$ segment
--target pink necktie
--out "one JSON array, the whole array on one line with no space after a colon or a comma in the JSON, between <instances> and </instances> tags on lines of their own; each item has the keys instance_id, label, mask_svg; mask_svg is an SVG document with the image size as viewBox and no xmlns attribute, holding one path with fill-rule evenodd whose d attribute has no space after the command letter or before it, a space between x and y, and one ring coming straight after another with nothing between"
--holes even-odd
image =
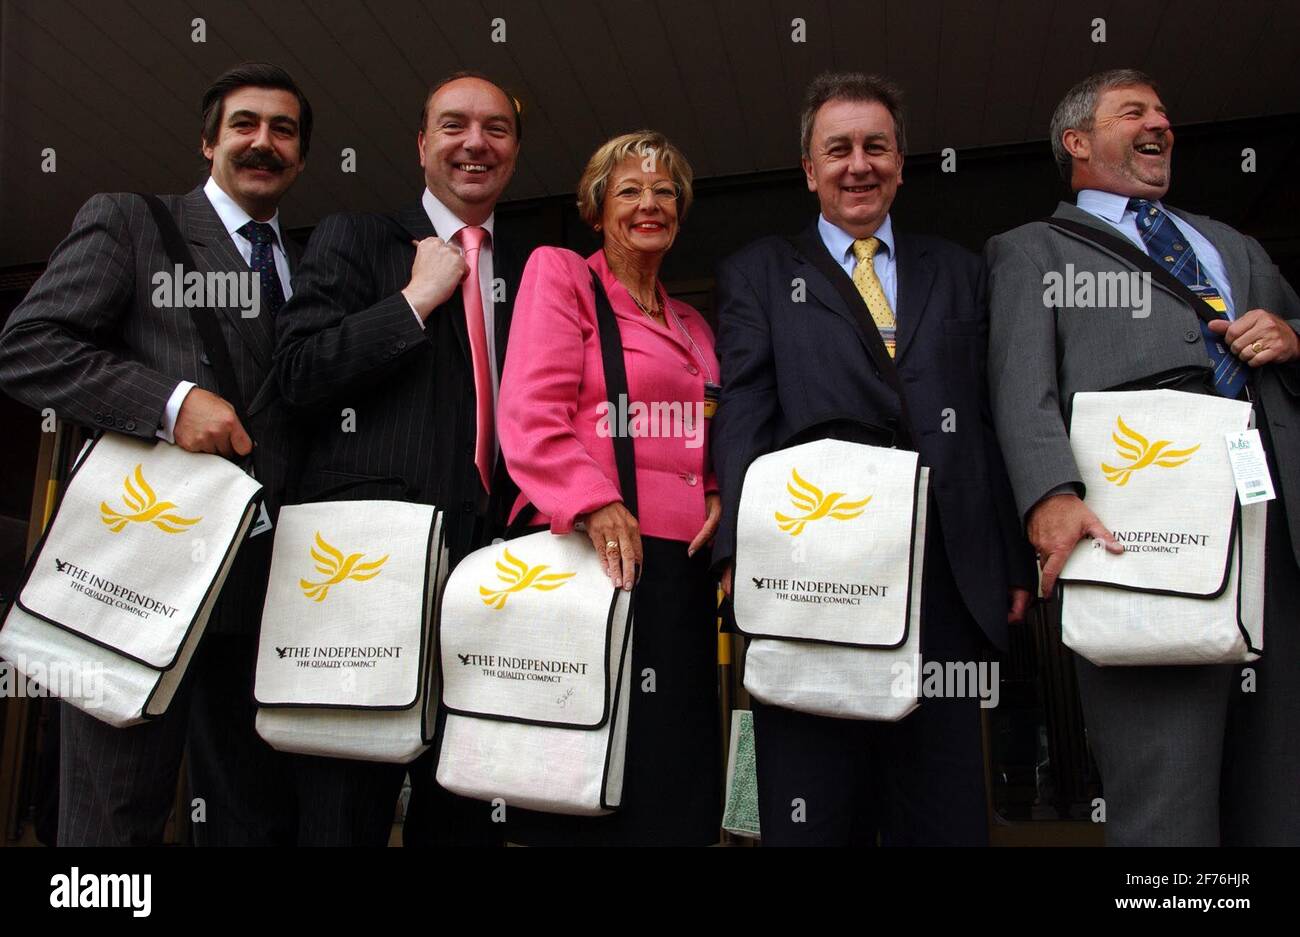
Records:
<instances>
[{"instance_id":1,"label":"pink necktie","mask_svg":"<svg viewBox=\"0 0 1300 937\"><path fill-rule=\"evenodd\" d=\"M460 242L468 268L462 291L474 376L477 417L475 460L485 491L490 492L491 469L494 451L494 424L493 401L483 303L479 277L479 253L487 233L483 227L467 226L459 231Z\"/></svg>"}]
</instances>

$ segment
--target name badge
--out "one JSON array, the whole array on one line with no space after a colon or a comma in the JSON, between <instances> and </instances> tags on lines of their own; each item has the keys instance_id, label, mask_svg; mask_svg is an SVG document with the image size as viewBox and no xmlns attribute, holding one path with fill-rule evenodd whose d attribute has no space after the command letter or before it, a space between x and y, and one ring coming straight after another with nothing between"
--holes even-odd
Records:
<instances>
[{"instance_id":1,"label":"name badge","mask_svg":"<svg viewBox=\"0 0 1300 937\"><path fill-rule=\"evenodd\" d=\"M704 418L711 419L714 415L717 409L721 389L720 385L706 381L704 387Z\"/></svg>"}]
</instances>

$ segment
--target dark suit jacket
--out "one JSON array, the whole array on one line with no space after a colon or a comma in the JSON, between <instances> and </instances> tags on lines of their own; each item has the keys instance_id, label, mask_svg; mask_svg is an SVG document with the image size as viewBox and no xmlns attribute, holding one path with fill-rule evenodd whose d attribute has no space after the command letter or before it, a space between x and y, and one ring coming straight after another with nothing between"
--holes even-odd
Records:
<instances>
[{"instance_id":1,"label":"dark suit jacket","mask_svg":"<svg viewBox=\"0 0 1300 937\"><path fill-rule=\"evenodd\" d=\"M400 290L409 282L416 241L436 234L420 204L391 216L345 212L325 218L313 233L295 281L295 294L277 318L276 370L285 399L310 411L305 468L293 496L300 501L384 499L429 503L441 508L453 564L503 529L504 513L516 493L498 458L490 502L483 491L474 462L476 416L472 367L460 289L429 316L423 329ZM520 269L498 222L493 243L494 276L506 282L506 301L495 303L494 326L498 367L503 365L512 304Z\"/></svg>"},{"instance_id":2,"label":"dark suit jacket","mask_svg":"<svg viewBox=\"0 0 1300 937\"><path fill-rule=\"evenodd\" d=\"M44 273L10 317L0 339L0 383L10 395L34 408L52 408L60 418L95 429L107 429L151 440L161 426L166 403L181 379L214 393L221 393L197 329L186 310L154 307L152 274L172 269L145 201L131 193L94 195L78 212L70 233L55 250ZM246 428L255 441L254 470L274 514L282 498L293 455L291 421L281 402L271 369L275 327L268 313L246 319L237 307L216 310L248 415ZM200 186L184 196L162 196L190 247L200 272L247 272L249 268ZM254 563L251 549L237 561L209 626L211 631L253 631L260 619L266 552ZM284 246L292 270L300 251L287 237Z\"/></svg>"},{"instance_id":3,"label":"dark suit jacket","mask_svg":"<svg viewBox=\"0 0 1300 937\"><path fill-rule=\"evenodd\" d=\"M844 297L823 269L831 259L814 224L797 239L797 247L777 236L759 240L721 263L717 276L722 395L712 431L712 452L725 507L714 549L715 561L727 562L734 555L736 516L744 473L751 461L814 426L833 421L865 422L892 433L899 428L900 400L878 373L867 350L867 340ZM1030 587L1033 555L1022 536L991 422L986 384L987 311L983 301L984 268L977 256L941 239L897 234L897 363L922 464L931 468L931 487L951 568L967 608L995 646L1006 648L1007 583ZM800 279L806 287L805 302L792 300ZM831 275L843 277L856 298L849 276L835 266Z\"/></svg>"}]
</instances>

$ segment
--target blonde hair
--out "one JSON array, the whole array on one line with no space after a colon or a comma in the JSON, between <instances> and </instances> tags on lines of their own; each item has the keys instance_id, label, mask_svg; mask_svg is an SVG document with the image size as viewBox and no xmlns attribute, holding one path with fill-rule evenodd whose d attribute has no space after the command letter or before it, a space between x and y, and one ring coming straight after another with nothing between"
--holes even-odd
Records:
<instances>
[{"instance_id":1,"label":"blonde hair","mask_svg":"<svg viewBox=\"0 0 1300 937\"><path fill-rule=\"evenodd\" d=\"M663 134L648 130L641 130L612 138L603 144L593 153L578 182L577 205L582 220L594 228L601 218L608 181L615 168L628 158L651 159L655 165L669 176L678 188L678 218L684 219L693 197L693 171L685 157Z\"/></svg>"}]
</instances>

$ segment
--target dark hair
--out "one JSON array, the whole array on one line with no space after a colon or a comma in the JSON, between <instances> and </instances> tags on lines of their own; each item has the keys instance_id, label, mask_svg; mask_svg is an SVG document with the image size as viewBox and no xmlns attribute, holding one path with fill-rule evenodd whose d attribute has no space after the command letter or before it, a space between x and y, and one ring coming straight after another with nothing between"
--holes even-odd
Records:
<instances>
[{"instance_id":1,"label":"dark hair","mask_svg":"<svg viewBox=\"0 0 1300 937\"><path fill-rule=\"evenodd\" d=\"M427 126L427 116L429 105L434 95L442 88L452 82L467 78L472 78L483 81L497 88L506 98L510 103L514 114L515 124L516 142L522 142L522 103L502 85L487 75L473 70L461 70L448 75L431 87L425 97L421 112L419 131L424 132Z\"/></svg>"},{"instance_id":2,"label":"dark hair","mask_svg":"<svg viewBox=\"0 0 1300 937\"><path fill-rule=\"evenodd\" d=\"M801 156L810 158L813 126L816 114L822 106L831 101L838 100L879 103L887 109L892 118L899 155L906 155L906 143L903 108L903 96L900 88L890 80L879 76L855 72L834 73L826 72L817 76L806 89L801 119Z\"/></svg>"},{"instance_id":3,"label":"dark hair","mask_svg":"<svg viewBox=\"0 0 1300 937\"><path fill-rule=\"evenodd\" d=\"M1093 128L1097 104L1102 95L1113 88L1146 86L1159 93L1158 87L1153 79L1144 72L1134 69L1112 69L1089 76L1072 87L1057 105L1050 124L1051 146L1060 173L1068 186L1072 177L1073 159L1063 145L1063 133L1068 129L1090 132Z\"/></svg>"},{"instance_id":4,"label":"dark hair","mask_svg":"<svg viewBox=\"0 0 1300 937\"><path fill-rule=\"evenodd\" d=\"M232 92L243 87L273 88L288 91L297 97L300 109L299 122L300 152L303 159L307 157L312 129L312 109L305 95L287 71L271 63L249 62L232 67L216 79L205 91L202 100L202 139L206 145L213 146L218 138L223 115L225 97Z\"/></svg>"}]
</instances>

